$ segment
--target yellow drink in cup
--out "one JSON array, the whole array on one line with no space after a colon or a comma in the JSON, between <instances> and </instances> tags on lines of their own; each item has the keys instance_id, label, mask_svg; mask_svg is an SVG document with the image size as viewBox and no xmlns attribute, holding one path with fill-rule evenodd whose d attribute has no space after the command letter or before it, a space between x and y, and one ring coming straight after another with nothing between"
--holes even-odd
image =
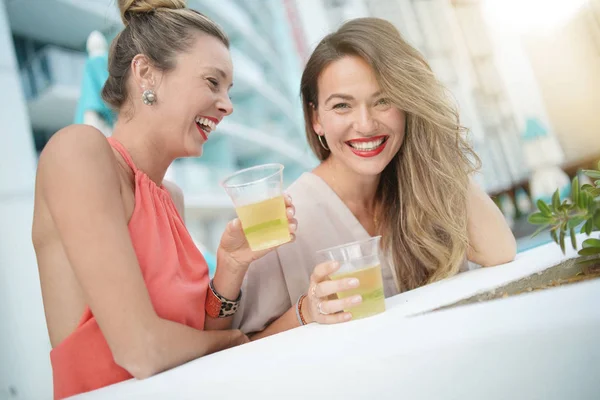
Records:
<instances>
[{"instance_id":1,"label":"yellow drink in cup","mask_svg":"<svg viewBox=\"0 0 600 400\"><path fill-rule=\"evenodd\" d=\"M341 299L357 295L362 295L362 303L349 309L343 310L346 312L351 312L354 319L358 319L381 313L385 310L385 301L381 269L381 265L377 265L349 272L336 274L329 276L333 280L337 280L345 278L357 278L361 284L358 288L338 293L337 294L338 298Z\"/></svg>"},{"instance_id":2,"label":"yellow drink in cup","mask_svg":"<svg viewBox=\"0 0 600 400\"><path fill-rule=\"evenodd\" d=\"M290 241L291 237L288 226L288 220L286 214L285 204L283 196L278 196L260 202L239 207L236 210L242 224L243 230L251 248L256 251L273 247Z\"/></svg>"},{"instance_id":3,"label":"yellow drink in cup","mask_svg":"<svg viewBox=\"0 0 600 400\"><path fill-rule=\"evenodd\" d=\"M330 280L338 280L348 278L356 278L360 281L358 288L337 293L338 298L342 299L356 295L361 295L363 303L343 311L352 313L352 319L359 319L385 312L385 300L379 252L380 235L369 239L333 247L318 251L317 255L324 261L338 261L341 266L334 274L330 275Z\"/></svg>"},{"instance_id":4,"label":"yellow drink in cup","mask_svg":"<svg viewBox=\"0 0 600 400\"><path fill-rule=\"evenodd\" d=\"M233 202L242 225L243 230L250 247L253 251L257 251L272 248L290 241L291 237L289 230L285 203L282 191L282 178L283 164L266 164L245 169L237 172L225 179L222 184Z\"/></svg>"}]
</instances>

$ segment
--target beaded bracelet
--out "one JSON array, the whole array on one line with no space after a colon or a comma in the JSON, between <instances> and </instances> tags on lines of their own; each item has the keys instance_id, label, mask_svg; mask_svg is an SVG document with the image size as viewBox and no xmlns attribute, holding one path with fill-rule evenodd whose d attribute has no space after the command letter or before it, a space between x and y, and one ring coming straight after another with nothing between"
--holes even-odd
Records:
<instances>
[{"instance_id":1,"label":"beaded bracelet","mask_svg":"<svg viewBox=\"0 0 600 400\"><path fill-rule=\"evenodd\" d=\"M301 326L306 325L306 322L302 314L301 308L303 302L306 297L306 295L304 294L300 296L297 302L296 311L297 319Z\"/></svg>"}]
</instances>

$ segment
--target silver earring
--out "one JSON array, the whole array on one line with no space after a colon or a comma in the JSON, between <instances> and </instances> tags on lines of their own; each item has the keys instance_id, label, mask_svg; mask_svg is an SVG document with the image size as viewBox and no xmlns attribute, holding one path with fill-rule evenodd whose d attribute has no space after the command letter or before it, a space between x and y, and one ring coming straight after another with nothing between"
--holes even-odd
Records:
<instances>
[{"instance_id":1,"label":"silver earring","mask_svg":"<svg viewBox=\"0 0 600 400\"><path fill-rule=\"evenodd\" d=\"M145 104L150 106L154 104L156 101L156 96L155 92L151 89L146 89L142 94L142 99L144 103Z\"/></svg>"},{"instance_id":2,"label":"silver earring","mask_svg":"<svg viewBox=\"0 0 600 400\"><path fill-rule=\"evenodd\" d=\"M327 151L330 151L330 149L324 144L323 139L321 135L317 134L319 142L320 142L321 147Z\"/></svg>"}]
</instances>

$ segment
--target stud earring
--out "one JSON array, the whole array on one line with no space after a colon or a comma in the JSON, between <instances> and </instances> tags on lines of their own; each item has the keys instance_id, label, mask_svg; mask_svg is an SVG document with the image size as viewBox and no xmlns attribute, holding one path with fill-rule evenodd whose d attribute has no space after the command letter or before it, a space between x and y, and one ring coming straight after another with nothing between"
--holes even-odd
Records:
<instances>
[{"instance_id":1,"label":"stud earring","mask_svg":"<svg viewBox=\"0 0 600 400\"><path fill-rule=\"evenodd\" d=\"M152 106L156 101L156 96L155 92L151 89L146 89L142 94L142 101L147 105Z\"/></svg>"}]
</instances>

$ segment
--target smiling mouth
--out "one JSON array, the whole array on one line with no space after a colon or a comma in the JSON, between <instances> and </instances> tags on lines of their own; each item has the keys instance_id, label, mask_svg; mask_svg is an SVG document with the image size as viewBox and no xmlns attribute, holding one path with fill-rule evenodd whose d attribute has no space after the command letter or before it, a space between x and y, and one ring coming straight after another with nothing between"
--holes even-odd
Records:
<instances>
[{"instance_id":1,"label":"smiling mouth","mask_svg":"<svg viewBox=\"0 0 600 400\"><path fill-rule=\"evenodd\" d=\"M216 123L208 118L204 117L196 116L195 121L196 125L201 135L206 142L208 140L208 136L215 128L216 130Z\"/></svg>"},{"instance_id":2,"label":"smiling mouth","mask_svg":"<svg viewBox=\"0 0 600 400\"><path fill-rule=\"evenodd\" d=\"M346 141L345 143L354 150L361 152L370 152L375 151L379 149L384 146L390 136L382 136L384 135L366 139L358 139Z\"/></svg>"}]
</instances>

